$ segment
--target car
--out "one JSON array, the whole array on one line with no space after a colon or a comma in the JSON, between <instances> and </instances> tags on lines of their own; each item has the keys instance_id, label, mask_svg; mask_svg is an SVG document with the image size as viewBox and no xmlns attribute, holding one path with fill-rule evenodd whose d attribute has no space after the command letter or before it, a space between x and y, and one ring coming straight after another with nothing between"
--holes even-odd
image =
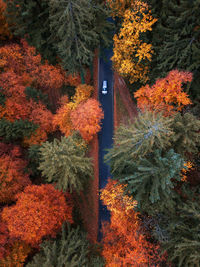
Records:
<instances>
[{"instance_id":1,"label":"car","mask_svg":"<svg viewBox=\"0 0 200 267\"><path fill-rule=\"evenodd\" d=\"M105 79L103 82L102 90L102 94L104 94L104 95L108 93L107 88L107 82Z\"/></svg>"}]
</instances>

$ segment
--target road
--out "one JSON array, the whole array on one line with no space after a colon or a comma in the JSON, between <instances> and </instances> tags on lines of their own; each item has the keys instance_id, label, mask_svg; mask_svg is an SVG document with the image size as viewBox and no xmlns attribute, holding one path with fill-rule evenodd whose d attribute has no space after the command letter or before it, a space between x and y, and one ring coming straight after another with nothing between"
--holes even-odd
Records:
<instances>
[{"instance_id":1,"label":"road","mask_svg":"<svg viewBox=\"0 0 200 267\"><path fill-rule=\"evenodd\" d=\"M113 79L112 64L110 59L112 56L112 49L104 49L104 58L100 57L99 62L99 100L102 106L104 113L104 118L102 121L102 128L98 135L99 141L99 189L104 188L107 183L108 177L111 177L110 173L110 169L108 165L104 163L104 156L106 153L105 149L110 148L113 142L112 138L113 136ZM102 203L99 199L99 226L98 241L100 241L102 237L101 230L101 221L110 221L110 214L106 207ZM107 82L108 92L105 96L101 93L103 82L105 79ZM107 60L103 59L106 58Z\"/></svg>"}]
</instances>

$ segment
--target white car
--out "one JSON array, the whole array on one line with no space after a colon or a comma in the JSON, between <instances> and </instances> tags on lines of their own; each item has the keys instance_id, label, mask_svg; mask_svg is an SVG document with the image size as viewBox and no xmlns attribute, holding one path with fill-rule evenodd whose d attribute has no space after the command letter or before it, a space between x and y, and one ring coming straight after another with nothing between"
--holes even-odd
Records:
<instances>
[{"instance_id":1,"label":"white car","mask_svg":"<svg viewBox=\"0 0 200 267\"><path fill-rule=\"evenodd\" d=\"M106 95L104 94L107 94L108 90L107 92L107 81L105 80L103 81L102 94Z\"/></svg>"}]
</instances>

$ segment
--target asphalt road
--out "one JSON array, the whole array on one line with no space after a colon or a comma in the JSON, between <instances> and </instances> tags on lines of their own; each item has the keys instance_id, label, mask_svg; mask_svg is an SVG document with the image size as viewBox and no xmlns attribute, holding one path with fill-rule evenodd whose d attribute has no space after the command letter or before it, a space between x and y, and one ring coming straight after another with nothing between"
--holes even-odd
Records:
<instances>
[{"instance_id":1,"label":"asphalt road","mask_svg":"<svg viewBox=\"0 0 200 267\"><path fill-rule=\"evenodd\" d=\"M110 173L110 169L108 165L104 163L104 156L106 153L105 149L110 148L113 142L112 138L113 136L113 79L112 64L110 59L112 56L112 49L104 49L104 58L100 57L99 62L99 100L102 106L104 113L104 118L102 121L102 128L98 135L99 141L99 190L105 187L107 183L108 177L111 177ZM101 230L101 221L110 221L110 214L106 207L102 203L99 199L99 227L98 240L100 241L102 237ZM107 87L108 93L104 95L102 93L103 80L107 80Z\"/></svg>"}]
</instances>

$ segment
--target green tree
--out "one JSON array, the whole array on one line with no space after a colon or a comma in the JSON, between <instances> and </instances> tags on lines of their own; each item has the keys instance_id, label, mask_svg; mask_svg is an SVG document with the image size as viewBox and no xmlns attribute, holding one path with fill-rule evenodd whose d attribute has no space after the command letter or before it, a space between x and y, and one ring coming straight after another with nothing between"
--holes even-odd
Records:
<instances>
[{"instance_id":1,"label":"green tree","mask_svg":"<svg viewBox=\"0 0 200 267\"><path fill-rule=\"evenodd\" d=\"M184 156L185 156L185 152L196 153L198 152L198 146L200 146L200 120L196 118L193 114L189 113L185 113L182 115L179 113L177 113L173 121L172 126L174 133L171 138L172 138L172 146L176 152Z\"/></svg>"},{"instance_id":2,"label":"green tree","mask_svg":"<svg viewBox=\"0 0 200 267\"><path fill-rule=\"evenodd\" d=\"M150 77L153 83L157 77L164 77L167 73L173 69L185 70L193 72L194 76L193 81L188 89L193 98L200 98L199 90L200 64L200 15L199 17L200 4L199 0L192 1L184 0L162 0L158 1L154 0L148 0L152 8L152 15L159 19L153 27L153 30L150 36L155 53L153 57Z\"/></svg>"},{"instance_id":3,"label":"green tree","mask_svg":"<svg viewBox=\"0 0 200 267\"><path fill-rule=\"evenodd\" d=\"M0 120L0 137L2 137L4 142L22 141L24 137L30 137L32 133L36 132L35 131L39 126L30 121L26 120L21 120L23 119L16 120L13 122L11 122L3 118L3 119Z\"/></svg>"},{"instance_id":4,"label":"green tree","mask_svg":"<svg viewBox=\"0 0 200 267\"><path fill-rule=\"evenodd\" d=\"M26 37L30 45L34 46L44 58L49 60L52 63L56 62L56 52L54 47L50 39L51 32L50 32L49 9L48 1L44 0L36 0L38 1L30 0L29 1L23 0L4 0L7 6L6 10L6 14L10 29L11 29L14 35L22 38Z\"/></svg>"},{"instance_id":5,"label":"green tree","mask_svg":"<svg viewBox=\"0 0 200 267\"><path fill-rule=\"evenodd\" d=\"M91 246L88 240L87 241L86 233L82 231L79 227L77 228L71 228L67 223L67 229L65 224L63 224L62 233L58 236L56 240L46 241L40 245L41 249L39 253L34 256L32 261L26 265L29 267L39 267L37 266L50 267L48 266L56 267L60 266L67 267L89 267L87 266L96 267L104 267L104 262L102 258L98 256L93 255L90 259L89 255Z\"/></svg>"},{"instance_id":6,"label":"green tree","mask_svg":"<svg viewBox=\"0 0 200 267\"><path fill-rule=\"evenodd\" d=\"M50 14L50 25L51 31L53 38L53 42L58 54L62 60L62 63L65 69L73 73L82 70L85 65L89 66L92 62L94 49L100 44L100 40L103 40L107 45L111 39L108 34L111 29L111 24L105 19L108 17L108 13L104 7L96 1L84 0L49 0Z\"/></svg>"},{"instance_id":7,"label":"green tree","mask_svg":"<svg viewBox=\"0 0 200 267\"><path fill-rule=\"evenodd\" d=\"M150 152L151 152L158 148L166 149L170 144L170 139L173 132L171 126L173 119L168 117L163 117L161 113L149 112L140 113L133 123L131 123L128 125L121 125L117 130L114 136L114 143L113 148L109 149L105 157L105 161L110 161L111 166L113 171L120 168L123 168L123 162L135 158L136 160L139 156L143 156Z\"/></svg>"},{"instance_id":8,"label":"green tree","mask_svg":"<svg viewBox=\"0 0 200 267\"><path fill-rule=\"evenodd\" d=\"M90 177L92 177L93 171L91 160L91 158L86 157L85 153L84 142L79 140L76 135L66 137L61 137L60 141L55 138L52 142L48 142L43 143L40 149L40 164L38 169L42 171L42 175L46 177L47 182L53 183L55 182L57 187L65 191L69 189L71 192L74 188L78 192L83 189L87 182Z\"/></svg>"},{"instance_id":9,"label":"green tree","mask_svg":"<svg viewBox=\"0 0 200 267\"><path fill-rule=\"evenodd\" d=\"M169 213L168 215L170 219L168 222L167 230L169 234L169 239L162 243L163 251L167 251L169 260L175 264L173 265L179 267L186 266L184 267L196 266L200 266L200 256L199 252L200 248L200 235L199 231L200 217L200 206L199 197L192 201L189 200L179 205L177 209L176 216L172 217Z\"/></svg>"},{"instance_id":10,"label":"green tree","mask_svg":"<svg viewBox=\"0 0 200 267\"><path fill-rule=\"evenodd\" d=\"M174 198L177 198L174 188L177 184L177 181L180 181L182 177L180 176L181 169L185 168L183 158L178 154L173 151L173 149L163 153L162 151L157 149L150 153L145 157L140 157L138 161L136 161L133 159L128 161L124 160L123 165L118 167L119 168L113 170L111 163L111 172L113 175L113 179L117 180L120 183L126 185L125 189L125 193L133 196L133 198L137 200L139 209L148 212L150 211L149 208L154 207L154 203L156 203L155 207L155 213L157 208L161 207L161 208L174 205Z\"/></svg>"}]
</instances>

